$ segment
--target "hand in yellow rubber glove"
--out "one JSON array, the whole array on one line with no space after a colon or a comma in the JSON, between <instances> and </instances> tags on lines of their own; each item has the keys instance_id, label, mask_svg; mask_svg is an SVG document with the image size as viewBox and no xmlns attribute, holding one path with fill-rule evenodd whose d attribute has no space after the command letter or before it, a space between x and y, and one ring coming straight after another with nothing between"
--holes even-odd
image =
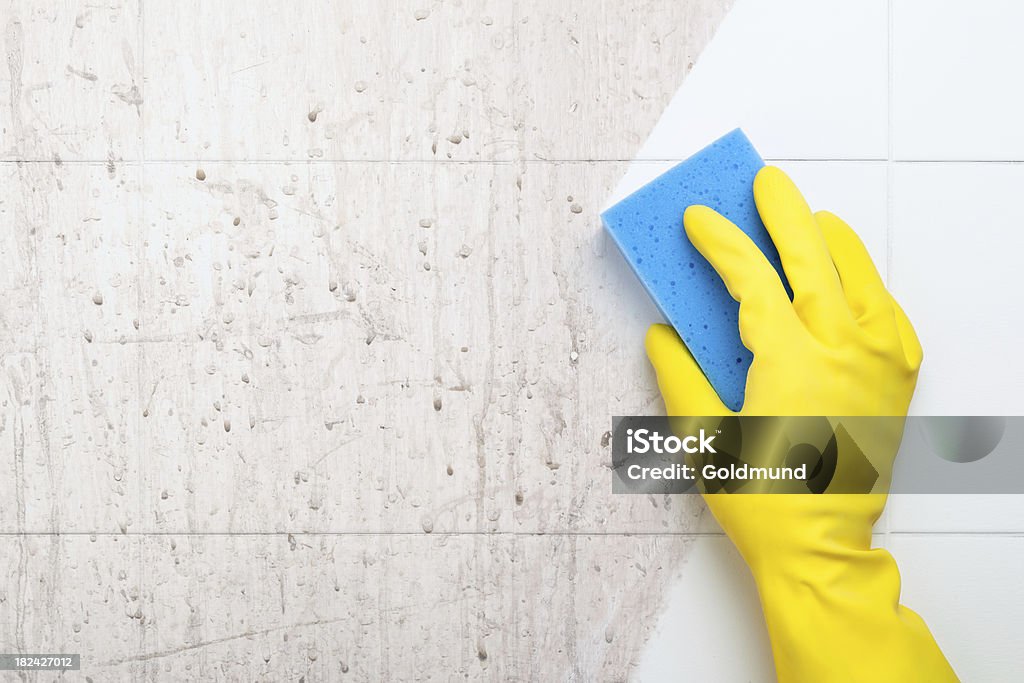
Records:
<instances>
[{"instance_id":1,"label":"hand in yellow rubber glove","mask_svg":"<svg viewBox=\"0 0 1024 683\"><path fill-rule=\"evenodd\" d=\"M683 219L688 237L717 271L740 306L740 337L755 356L748 373L743 415L906 416L923 353L908 319L886 290L863 244L847 225L830 213L813 214L792 181L779 169L766 166L755 179L754 194L758 210L777 248L794 296L791 302L779 277L751 240L729 221L707 207L691 206ZM856 437L880 477L880 494L707 494L707 504L750 567L758 587L772 645L779 680L818 683L830 681L944 681L957 679L920 616L899 604L900 580L895 562L885 550L871 548L871 528L883 509L893 460L901 438L902 420L887 420L896 427ZM678 336L669 326L653 325L645 341L669 415L730 415Z\"/></svg>"}]
</instances>

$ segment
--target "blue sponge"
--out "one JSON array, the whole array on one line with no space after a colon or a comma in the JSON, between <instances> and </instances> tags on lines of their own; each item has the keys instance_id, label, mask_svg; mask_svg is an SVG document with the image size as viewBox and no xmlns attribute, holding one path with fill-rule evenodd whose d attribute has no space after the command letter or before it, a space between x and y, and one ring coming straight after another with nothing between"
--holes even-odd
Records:
<instances>
[{"instance_id":1,"label":"blue sponge","mask_svg":"<svg viewBox=\"0 0 1024 683\"><path fill-rule=\"evenodd\" d=\"M778 253L757 212L753 195L753 181L764 162L741 130L736 129L643 187L602 214L605 225L629 263L670 324L675 328L723 401L730 409L737 410L742 406L747 372L753 356L741 343L738 328L738 303L732 299L720 277L686 237L683 225L683 213L691 205L707 205L728 218L753 240L786 282Z\"/></svg>"}]
</instances>

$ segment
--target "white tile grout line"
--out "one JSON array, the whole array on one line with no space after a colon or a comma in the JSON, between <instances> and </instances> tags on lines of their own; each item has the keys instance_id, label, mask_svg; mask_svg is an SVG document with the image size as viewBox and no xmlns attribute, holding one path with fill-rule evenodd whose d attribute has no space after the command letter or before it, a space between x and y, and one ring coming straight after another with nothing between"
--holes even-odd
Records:
<instances>
[{"instance_id":1,"label":"white tile grout line","mask_svg":"<svg viewBox=\"0 0 1024 683\"><path fill-rule=\"evenodd\" d=\"M139 184L137 215L133 220L138 222L139 235L145 234L144 229L146 211L145 172L145 163L141 162L135 172L136 180ZM136 517L141 525L148 519L144 506L146 477L148 470L141 459L136 464L138 471L136 490ZM135 374L135 386L139 397L145 396L143 371L146 352L143 344L138 344L135 350L135 357L137 364ZM137 550L138 589L144 595L147 588L146 551L141 545ZM134 254L138 268L142 266L145 254L144 239L137 239ZM142 287L138 287L136 293L136 303L139 319L144 321L144 295ZM137 640L136 645L139 652L144 652L145 632L141 629L136 635ZM135 427L142 435L142 410L135 409ZM146 107L144 97L142 107Z\"/></svg>"},{"instance_id":2,"label":"white tile grout line","mask_svg":"<svg viewBox=\"0 0 1024 683\"><path fill-rule=\"evenodd\" d=\"M618 164L627 163L648 164L681 163L686 158L644 158L634 159L612 158L506 159L485 160L481 159L329 159L320 158L315 160L298 158L286 159L183 158L169 159L140 159L114 159L113 164L129 166L145 164L149 165L202 164L267 165L358 165L362 164L417 165L481 165L510 166L520 164ZM880 158L796 158L768 157L763 160L767 163L825 163L915 165L1000 165L1013 166L1024 165L1024 159L912 159ZM0 159L0 165L38 164L43 165L108 165L112 161L108 159L15 159Z\"/></svg>"},{"instance_id":3,"label":"white tile grout line","mask_svg":"<svg viewBox=\"0 0 1024 683\"><path fill-rule=\"evenodd\" d=\"M139 191L138 216L140 234L144 234L146 210L146 112L148 108L146 86L146 59L145 0L138 0L139 19L138 24L139 47L138 86L140 101L139 153L140 162L138 172ZM137 465L139 469L137 489L137 514L140 524L144 524L146 512L144 502L147 471L143 473L143 462L141 458ZM148 576L146 559L147 555L146 547L140 544L137 549L138 553L138 582L140 593L145 594ZM136 373L136 385L140 397L144 395L143 362L145 358L145 350L141 345L135 350L138 363ZM137 653L146 653L146 630L140 629L136 636ZM144 240L140 239L136 248L136 255L139 261L138 266L142 268L145 252ZM143 287L137 290L137 303L140 319L144 308ZM137 425L141 431L142 411L136 410Z\"/></svg>"},{"instance_id":4,"label":"white tile grout line","mask_svg":"<svg viewBox=\"0 0 1024 683\"><path fill-rule=\"evenodd\" d=\"M893 238L894 228L893 224L894 210L893 185L894 133L894 109L893 105L894 95L894 9L893 0L887 0L887 144L886 177L886 270L885 280L887 288L891 288L892 282L893 260Z\"/></svg>"},{"instance_id":5,"label":"white tile grout line","mask_svg":"<svg viewBox=\"0 0 1024 683\"><path fill-rule=\"evenodd\" d=\"M282 531L140 531L136 532L72 531L29 531L19 532L0 532L0 539L32 537L116 537L129 539L136 538L185 537L220 537L229 536L248 538L302 536L311 537L425 537L446 538L455 536L472 537L477 536L519 538L548 537L584 537L599 538L603 537L672 538L727 538L724 532L643 532L615 531L607 532L582 530L536 531L439 531L428 533L421 531L315 531L302 530ZM872 536L921 536L974 537L979 536L1024 538L1024 530L948 530L902 529L883 532L874 532Z\"/></svg>"},{"instance_id":6,"label":"white tile grout line","mask_svg":"<svg viewBox=\"0 0 1024 683\"><path fill-rule=\"evenodd\" d=\"M893 225L894 209L893 186L894 132L894 43L893 0L887 0L887 125L886 194L886 214L885 237L886 249L885 278L886 288L891 290L893 266ZM892 527L889 514L882 513L881 517L882 527L879 531L883 539L883 546L890 546L892 538Z\"/></svg>"}]
</instances>

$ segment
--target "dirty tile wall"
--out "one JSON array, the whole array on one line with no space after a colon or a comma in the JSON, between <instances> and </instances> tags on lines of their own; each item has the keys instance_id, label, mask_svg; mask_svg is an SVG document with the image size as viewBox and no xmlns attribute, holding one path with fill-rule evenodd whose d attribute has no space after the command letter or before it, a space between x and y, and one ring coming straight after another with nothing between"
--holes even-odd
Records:
<instances>
[{"instance_id":1,"label":"dirty tile wall","mask_svg":"<svg viewBox=\"0 0 1024 683\"><path fill-rule=\"evenodd\" d=\"M732 3L728 0L331 1L116 2L1 0L0 5L0 587L0 651L79 652L91 680L623 680L632 672L671 583L706 524L697 500L611 497L606 432L612 415L658 411L661 403L641 349L643 331L657 315L602 233L596 213Z\"/></svg>"}]
</instances>

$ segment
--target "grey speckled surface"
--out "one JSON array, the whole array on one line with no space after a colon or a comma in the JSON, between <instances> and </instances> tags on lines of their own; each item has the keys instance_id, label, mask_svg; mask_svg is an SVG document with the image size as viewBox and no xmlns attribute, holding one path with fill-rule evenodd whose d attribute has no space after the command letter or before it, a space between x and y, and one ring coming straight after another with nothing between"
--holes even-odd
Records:
<instances>
[{"instance_id":1,"label":"grey speckled surface","mask_svg":"<svg viewBox=\"0 0 1024 683\"><path fill-rule=\"evenodd\" d=\"M629 675L699 521L698 501L611 497L606 432L612 415L658 410L660 402L642 351L642 333L657 314L601 230L597 214L606 196L731 4L728 0L456 2L127 2L110 4L4 0L0 21L0 464L0 651L79 651L91 680L621 680Z\"/></svg>"}]
</instances>

